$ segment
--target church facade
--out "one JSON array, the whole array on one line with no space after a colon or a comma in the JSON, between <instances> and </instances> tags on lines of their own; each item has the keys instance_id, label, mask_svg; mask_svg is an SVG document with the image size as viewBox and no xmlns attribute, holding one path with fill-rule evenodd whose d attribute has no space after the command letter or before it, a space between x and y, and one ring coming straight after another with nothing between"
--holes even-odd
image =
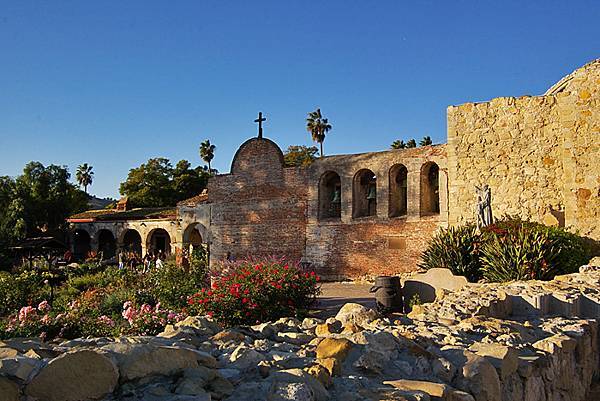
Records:
<instances>
[{"instance_id":1,"label":"church facade","mask_svg":"<svg viewBox=\"0 0 600 401\"><path fill-rule=\"evenodd\" d=\"M152 237L159 227L169 235L168 250L180 258L190 246L202 244L209 247L211 265L216 268L221 260L254 256L284 256L310 265L328 278L356 277L398 273L415 269L428 241L439 228L475 220L477 204L476 186L490 185L494 216L510 215L574 229L595 241L600 240L600 61L596 60L568 75L541 96L508 97L448 107L448 144L360 154L327 156L316 160L308 167L285 167L282 152L278 145L260 134L242 144L233 158L230 173L217 175L209 180L207 193L180 203L171 215L124 221L117 212L106 221L70 219L73 232L84 229L92 239L91 248L99 249L99 228L113 232L117 248L126 246L125 229L138 230L143 251L167 243Z\"/></svg>"}]
</instances>

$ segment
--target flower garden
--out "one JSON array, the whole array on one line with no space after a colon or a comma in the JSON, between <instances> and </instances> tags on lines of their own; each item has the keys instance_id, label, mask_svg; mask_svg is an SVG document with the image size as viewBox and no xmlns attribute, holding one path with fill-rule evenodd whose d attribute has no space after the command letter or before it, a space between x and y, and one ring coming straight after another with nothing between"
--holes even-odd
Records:
<instances>
[{"instance_id":1,"label":"flower garden","mask_svg":"<svg viewBox=\"0 0 600 401\"><path fill-rule=\"evenodd\" d=\"M303 270L296 264L281 259L249 260L226 264L218 275L208 273L206 258L199 258L187 271L169 260L163 267L145 272L95 264L72 265L58 272L40 268L21 268L11 273L0 272L0 297L4 302L0 307L0 338L23 337L39 337L43 339L137 335L154 335L162 331L166 325L175 323L190 315L212 315L221 325L253 324L286 316L301 316L319 292L319 277L313 272Z\"/></svg>"}]
</instances>

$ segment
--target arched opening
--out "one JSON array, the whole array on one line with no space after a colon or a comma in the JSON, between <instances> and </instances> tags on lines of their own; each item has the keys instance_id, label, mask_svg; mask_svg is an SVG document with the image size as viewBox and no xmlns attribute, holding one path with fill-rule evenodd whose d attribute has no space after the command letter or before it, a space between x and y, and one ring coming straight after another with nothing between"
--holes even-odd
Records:
<instances>
[{"instance_id":1,"label":"arched opening","mask_svg":"<svg viewBox=\"0 0 600 401\"><path fill-rule=\"evenodd\" d=\"M169 255L171 251L170 243L171 243L170 237L167 231L161 228L153 229L148 236L147 243L147 248L150 253L161 252L166 255Z\"/></svg>"},{"instance_id":2,"label":"arched opening","mask_svg":"<svg viewBox=\"0 0 600 401\"><path fill-rule=\"evenodd\" d=\"M142 241L141 236L136 230L132 229L128 229L125 233L123 237L123 247L125 251L129 252L133 252L138 255L142 255Z\"/></svg>"},{"instance_id":3,"label":"arched opening","mask_svg":"<svg viewBox=\"0 0 600 401\"><path fill-rule=\"evenodd\" d=\"M319 184L319 216L321 219L336 218L341 218L341 180L339 175L334 172L330 171L322 174Z\"/></svg>"},{"instance_id":4,"label":"arched opening","mask_svg":"<svg viewBox=\"0 0 600 401\"><path fill-rule=\"evenodd\" d=\"M407 168L401 164L396 164L389 171L389 217L395 217L404 216L407 214L408 194L407 190L408 174Z\"/></svg>"},{"instance_id":5,"label":"arched opening","mask_svg":"<svg viewBox=\"0 0 600 401\"><path fill-rule=\"evenodd\" d=\"M177 263L181 263L185 268L196 263L208 264L209 246L207 242L207 238L203 238L202 233L206 234L206 230L201 223L192 223L184 230L183 237L183 250L180 261Z\"/></svg>"},{"instance_id":6,"label":"arched opening","mask_svg":"<svg viewBox=\"0 0 600 401\"><path fill-rule=\"evenodd\" d=\"M440 214L439 188L439 168L437 164L433 162L428 162L422 166L421 170L420 187L420 205L421 215Z\"/></svg>"},{"instance_id":7,"label":"arched opening","mask_svg":"<svg viewBox=\"0 0 600 401\"><path fill-rule=\"evenodd\" d=\"M73 258L77 261L85 260L89 253L91 249L91 240L90 236L88 232L82 229L78 229L73 232Z\"/></svg>"},{"instance_id":8,"label":"arched opening","mask_svg":"<svg viewBox=\"0 0 600 401\"><path fill-rule=\"evenodd\" d=\"M357 218L371 216L376 216L377 212L377 186L375 173L368 169L362 169L356 173L353 182L353 218Z\"/></svg>"},{"instance_id":9,"label":"arched opening","mask_svg":"<svg viewBox=\"0 0 600 401\"><path fill-rule=\"evenodd\" d=\"M105 259L109 259L114 257L116 253L116 241L111 231L103 229L98 232L98 252L102 252L102 257Z\"/></svg>"}]
</instances>

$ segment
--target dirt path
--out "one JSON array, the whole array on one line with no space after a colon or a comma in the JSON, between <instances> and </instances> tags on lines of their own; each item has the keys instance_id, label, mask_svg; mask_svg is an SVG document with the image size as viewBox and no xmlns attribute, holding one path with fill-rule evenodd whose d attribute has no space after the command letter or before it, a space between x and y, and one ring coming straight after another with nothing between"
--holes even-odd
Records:
<instances>
[{"instance_id":1,"label":"dirt path","mask_svg":"<svg viewBox=\"0 0 600 401\"><path fill-rule=\"evenodd\" d=\"M323 283L321 287L322 292L318 299L317 305L315 305L315 310L310 314L316 317L325 318L335 316L340 307L349 302L358 303L370 308L375 308L375 303L373 295L369 291L371 284L366 283L362 284L347 282L333 282L329 283Z\"/></svg>"}]
</instances>

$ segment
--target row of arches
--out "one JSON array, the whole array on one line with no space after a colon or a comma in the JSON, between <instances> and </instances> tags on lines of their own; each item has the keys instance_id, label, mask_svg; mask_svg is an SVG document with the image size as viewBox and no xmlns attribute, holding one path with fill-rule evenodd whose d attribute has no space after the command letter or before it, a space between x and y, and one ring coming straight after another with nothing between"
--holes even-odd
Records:
<instances>
[{"instance_id":1,"label":"row of arches","mask_svg":"<svg viewBox=\"0 0 600 401\"><path fill-rule=\"evenodd\" d=\"M357 218L373 216L377 216L377 192L379 187L376 174L369 169L361 169L354 176L352 182L352 217ZM335 171L327 171L321 177L319 183L319 192L318 196L319 206L318 214L320 219L334 219L341 218L342 204L342 192L341 177ZM388 170L388 186L389 194L388 217L398 217L405 216L408 211L409 188L408 183L408 168L402 164L396 164ZM421 167L420 176L420 215L440 214L439 181L439 166L433 162L427 162Z\"/></svg>"},{"instance_id":2,"label":"row of arches","mask_svg":"<svg viewBox=\"0 0 600 401\"><path fill-rule=\"evenodd\" d=\"M128 252L133 252L139 255L142 255L142 238L139 232L134 229L127 229L121 237L120 247L113 232L107 229L102 229L97 232L96 237L97 245L96 249L92 249L92 239L89 233L85 230L80 228L73 231L72 239L73 241L73 255L77 261L83 259L92 251L102 252L104 258L108 259L114 257L119 249ZM146 239L146 249L150 251L161 252L167 255L171 253L171 240L170 236L166 230L161 228L156 228L149 233Z\"/></svg>"}]
</instances>

